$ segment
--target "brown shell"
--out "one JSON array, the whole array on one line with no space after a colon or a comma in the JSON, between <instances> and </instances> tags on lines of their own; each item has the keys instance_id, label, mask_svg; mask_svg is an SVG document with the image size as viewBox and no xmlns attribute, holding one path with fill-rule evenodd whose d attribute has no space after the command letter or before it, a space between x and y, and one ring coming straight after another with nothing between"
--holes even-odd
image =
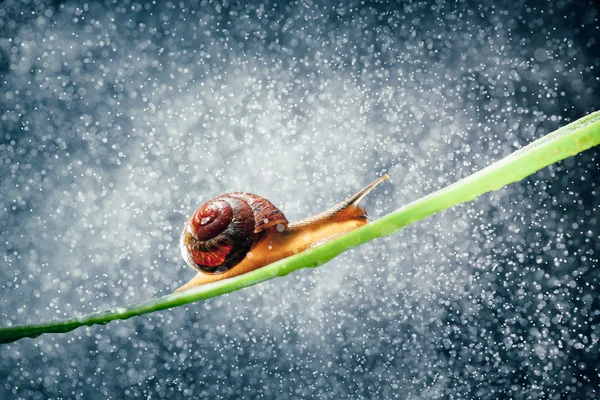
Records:
<instances>
[{"instance_id":1,"label":"brown shell","mask_svg":"<svg viewBox=\"0 0 600 400\"><path fill-rule=\"evenodd\" d=\"M209 273L221 273L230 269L241 261L261 237L261 232L270 227L280 224L284 227L289 223L284 215L271 203L267 200L254 194L237 192L223 195L208 201L195 211L186 224L181 236L180 247L182 254L188 265L202 272Z\"/></svg>"},{"instance_id":2,"label":"brown shell","mask_svg":"<svg viewBox=\"0 0 600 400\"><path fill-rule=\"evenodd\" d=\"M254 214L255 226L255 232L258 233L270 227L280 224L287 228L288 221L282 212L268 200L254 194L242 192L235 192L224 196L227 196L236 198L246 202L251 207Z\"/></svg>"}]
</instances>

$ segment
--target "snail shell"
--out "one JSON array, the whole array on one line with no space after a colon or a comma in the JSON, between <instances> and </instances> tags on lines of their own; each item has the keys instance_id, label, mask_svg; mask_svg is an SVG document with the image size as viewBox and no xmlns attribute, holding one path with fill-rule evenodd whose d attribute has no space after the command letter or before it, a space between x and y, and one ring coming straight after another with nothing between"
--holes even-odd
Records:
<instances>
[{"instance_id":1,"label":"snail shell","mask_svg":"<svg viewBox=\"0 0 600 400\"><path fill-rule=\"evenodd\" d=\"M237 192L223 195L210 200L195 211L184 228L180 243L182 255L189 266L205 273L222 273L237 265L260 239L265 230L272 227L278 227L280 231L287 227L288 222L283 213L269 201L259 196L249 193Z\"/></svg>"}]
</instances>

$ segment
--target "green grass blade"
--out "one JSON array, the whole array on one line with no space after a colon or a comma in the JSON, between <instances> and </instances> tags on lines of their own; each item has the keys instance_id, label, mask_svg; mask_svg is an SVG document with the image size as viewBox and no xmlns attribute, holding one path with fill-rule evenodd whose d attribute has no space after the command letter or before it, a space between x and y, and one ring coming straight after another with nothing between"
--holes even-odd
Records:
<instances>
[{"instance_id":1,"label":"green grass blade","mask_svg":"<svg viewBox=\"0 0 600 400\"><path fill-rule=\"evenodd\" d=\"M65 320L29 325L0 328L0 343L7 343L26 337L35 337L45 333L61 333L68 332L82 326L90 326L96 324L105 324L116 319L125 319L187 304L232 292L291 272L302 268L318 266L330 260L344 251L382 236L393 234L403 227L428 216L461 203L470 201L480 195L520 180L549 165L600 144L600 112L595 112L536 141L505 158L472 175L412 203L367 225L317 247L243 275L202 286L184 292L126 306L111 309Z\"/></svg>"}]
</instances>

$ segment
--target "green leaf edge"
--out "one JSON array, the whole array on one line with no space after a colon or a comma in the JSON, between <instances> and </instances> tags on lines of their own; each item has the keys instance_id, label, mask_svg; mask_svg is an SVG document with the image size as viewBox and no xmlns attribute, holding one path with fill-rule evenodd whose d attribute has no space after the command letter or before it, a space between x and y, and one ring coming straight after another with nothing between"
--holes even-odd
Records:
<instances>
[{"instance_id":1,"label":"green leaf edge","mask_svg":"<svg viewBox=\"0 0 600 400\"><path fill-rule=\"evenodd\" d=\"M362 227L319 246L251 272L232 278L201 286L187 291L133 304L63 320L52 321L44 323L0 328L0 343L8 343L27 337L33 338L45 333L65 333L80 327L107 323L114 320L122 320L207 299L239 290L276 277L284 276L298 269L322 265L347 250L382 236L388 236L408 225L441 211L464 202L468 202L481 195L522 179L547 166L586 150L600 144L600 111L597 111L537 140L506 157L475 173L461 180L401 208Z\"/></svg>"}]
</instances>

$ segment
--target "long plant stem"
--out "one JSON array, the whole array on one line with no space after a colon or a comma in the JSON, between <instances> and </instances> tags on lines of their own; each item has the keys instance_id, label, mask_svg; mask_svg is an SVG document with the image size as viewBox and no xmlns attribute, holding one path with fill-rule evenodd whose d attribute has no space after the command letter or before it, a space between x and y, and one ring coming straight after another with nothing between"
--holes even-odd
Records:
<instances>
[{"instance_id":1,"label":"long plant stem","mask_svg":"<svg viewBox=\"0 0 600 400\"><path fill-rule=\"evenodd\" d=\"M506 185L520 180L549 165L600 144L600 112L595 112L541 138L501 160L449 186L433 193L362 227L322 245L240 276L201 286L181 293L173 294L127 306L119 307L74 318L37 324L0 328L0 343L7 343L26 337L35 337L45 333L61 333L68 332L82 326L90 326L96 324L105 324L116 319L125 319L187 304L232 292L291 272L303 268L320 266L344 251L382 236L391 235L403 227L440 211L473 199L487 192L499 189Z\"/></svg>"}]
</instances>

